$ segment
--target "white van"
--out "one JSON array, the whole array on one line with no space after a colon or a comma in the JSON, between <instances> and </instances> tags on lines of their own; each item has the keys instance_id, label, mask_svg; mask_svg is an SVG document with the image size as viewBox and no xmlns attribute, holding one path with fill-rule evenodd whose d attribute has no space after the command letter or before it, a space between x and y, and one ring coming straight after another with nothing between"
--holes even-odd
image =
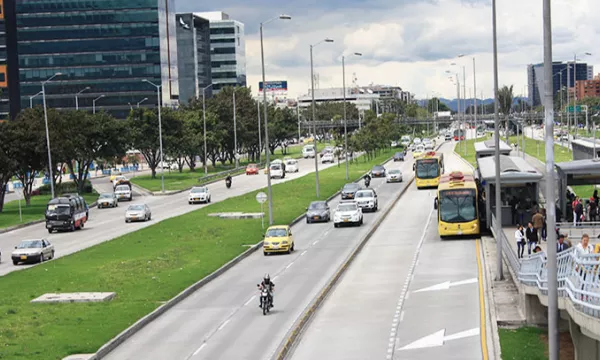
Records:
<instances>
[{"instance_id":1,"label":"white van","mask_svg":"<svg viewBox=\"0 0 600 360\"><path fill-rule=\"evenodd\" d=\"M270 178L283 178L285 177L285 173L284 166L282 163L272 163L269 168L269 174Z\"/></svg>"},{"instance_id":2,"label":"white van","mask_svg":"<svg viewBox=\"0 0 600 360\"><path fill-rule=\"evenodd\" d=\"M299 168L298 161L294 159L287 159L285 162L286 168L286 172L299 172Z\"/></svg>"},{"instance_id":3,"label":"white van","mask_svg":"<svg viewBox=\"0 0 600 360\"><path fill-rule=\"evenodd\" d=\"M315 152L314 145L307 145L305 146L304 146L302 151L303 157L304 158L313 158L316 156Z\"/></svg>"}]
</instances>

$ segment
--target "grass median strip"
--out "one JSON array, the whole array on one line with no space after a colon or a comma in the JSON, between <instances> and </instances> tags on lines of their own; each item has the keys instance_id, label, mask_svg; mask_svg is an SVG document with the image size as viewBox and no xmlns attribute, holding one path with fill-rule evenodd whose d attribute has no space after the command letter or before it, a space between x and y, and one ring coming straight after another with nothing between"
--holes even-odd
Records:
<instances>
[{"instance_id":1,"label":"grass median strip","mask_svg":"<svg viewBox=\"0 0 600 360\"><path fill-rule=\"evenodd\" d=\"M23 221L21 223L19 212L19 201L15 200L5 203L3 211L0 214L0 229L4 229L10 227L34 221L43 219L45 214L46 206L51 197L48 195L40 195L31 197L30 207L26 207L25 201L21 199L21 208ZM83 196L88 204L95 202L98 198L98 194L93 193L91 194L84 194Z\"/></svg>"},{"instance_id":2,"label":"grass median strip","mask_svg":"<svg viewBox=\"0 0 600 360\"><path fill-rule=\"evenodd\" d=\"M178 170L171 170L165 169L164 179L166 191L174 191L186 189L201 184L197 181L204 176L204 170L201 163L193 173L186 168L181 174ZM161 190L161 178L160 169L157 169L156 177L152 179L151 175L143 175L132 178L131 182L145 189L153 192ZM303 145L289 146L285 155L283 155L280 149L276 149L274 154L271 155L271 159L283 159L284 157L301 158ZM234 169L234 165L217 165L216 167L210 166L208 169L210 174ZM330 145L325 143L318 143L318 150ZM248 161L240 161L240 166L248 165ZM264 154L262 159L264 160Z\"/></svg>"},{"instance_id":3,"label":"grass median strip","mask_svg":"<svg viewBox=\"0 0 600 360\"><path fill-rule=\"evenodd\" d=\"M11 273L0 278L0 359L23 360L59 359L70 354L95 352L98 348L139 319L192 284L211 273L247 249L243 245L257 243L262 237L261 221L256 219L229 220L206 216L210 213L238 211L257 212L261 208L254 198L261 189L238 197L232 198L162 222L77 253L25 270ZM315 175L312 173L298 179L273 186L274 219L277 224L285 224L302 214L308 203L315 199ZM111 303L32 305L29 300L49 292L76 292L81 291L114 291L118 295ZM339 190L346 183L344 163L319 172L321 196L324 200ZM357 179L374 165L382 162L393 154L395 150L389 150L370 160L361 158L350 165L350 179Z\"/></svg>"}]
</instances>

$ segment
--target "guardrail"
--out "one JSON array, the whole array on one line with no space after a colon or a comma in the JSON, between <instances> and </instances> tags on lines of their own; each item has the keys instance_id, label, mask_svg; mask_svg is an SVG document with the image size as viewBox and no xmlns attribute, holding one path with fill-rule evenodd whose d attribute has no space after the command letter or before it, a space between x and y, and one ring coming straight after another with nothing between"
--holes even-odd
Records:
<instances>
[{"instance_id":1,"label":"guardrail","mask_svg":"<svg viewBox=\"0 0 600 360\"><path fill-rule=\"evenodd\" d=\"M558 276L558 297L569 298L577 310L596 318L600 318L600 254L583 254L574 247L557 254ZM503 250L509 265L520 283L538 288L542 294L548 295L547 264L546 254L542 252L520 260L503 231L495 235L495 216L492 214L492 231L497 239L502 238Z\"/></svg>"}]
</instances>

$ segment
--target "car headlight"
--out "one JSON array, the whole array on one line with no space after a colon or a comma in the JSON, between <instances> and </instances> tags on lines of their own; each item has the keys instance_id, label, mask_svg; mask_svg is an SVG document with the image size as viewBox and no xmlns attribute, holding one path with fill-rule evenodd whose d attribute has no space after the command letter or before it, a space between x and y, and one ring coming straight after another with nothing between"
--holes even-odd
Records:
<instances>
[{"instance_id":1,"label":"car headlight","mask_svg":"<svg viewBox=\"0 0 600 360\"><path fill-rule=\"evenodd\" d=\"M264 242L264 246L269 246L270 244L270 242Z\"/></svg>"}]
</instances>

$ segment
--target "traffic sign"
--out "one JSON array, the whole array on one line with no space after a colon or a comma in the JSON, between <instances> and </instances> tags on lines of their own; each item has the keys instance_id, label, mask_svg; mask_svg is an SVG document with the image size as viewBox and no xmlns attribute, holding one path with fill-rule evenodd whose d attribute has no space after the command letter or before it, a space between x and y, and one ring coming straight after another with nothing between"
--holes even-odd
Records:
<instances>
[{"instance_id":1,"label":"traffic sign","mask_svg":"<svg viewBox=\"0 0 600 360\"><path fill-rule=\"evenodd\" d=\"M264 192L260 192L256 195L256 199L258 203L262 204L266 202L267 200L267 196Z\"/></svg>"},{"instance_id":2,"label":"traffic sign","mask_svg":"<svg viewBox=\"0 0 600 360\"><path fill-rule=\"evenodd\" d=\"M571 113L575 112L580 113L582 111L582 107L578 105L579 106L573 107L575 106L568 106L567 108L567 112Z\"/></svg>"}]
</instances>

